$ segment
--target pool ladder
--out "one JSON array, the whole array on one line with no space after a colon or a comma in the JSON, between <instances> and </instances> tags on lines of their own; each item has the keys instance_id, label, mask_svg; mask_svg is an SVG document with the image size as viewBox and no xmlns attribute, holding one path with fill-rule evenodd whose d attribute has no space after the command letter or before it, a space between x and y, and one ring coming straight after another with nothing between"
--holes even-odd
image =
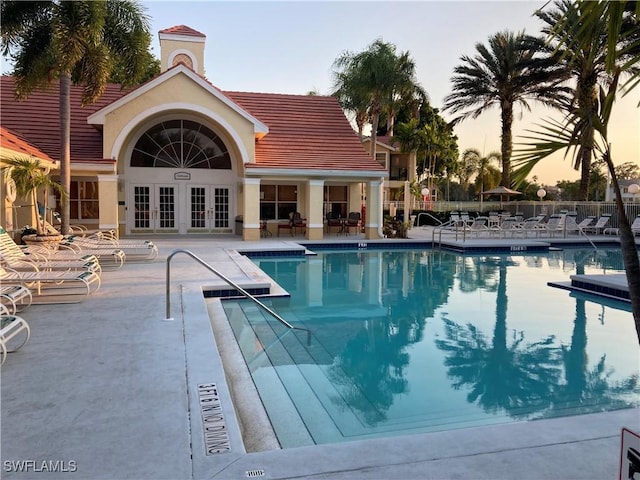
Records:
<instances>
[{"instance_id":1,"label":"pool ladder","mask_svg":"<svg viewBox=\"0 0 640 480\"><path fill-rule=\"evenodd\" d=\"M290 329L305 331L307 334L307 342L310 346L311 338L311 330L301 327L293 326L279 315L251 294L211 266L192 252L188 250L180 249L174 251L167 257L166 264L166 318L171 319L170 313L171 309L170 300L170 262L175 255L181 253L188 255L217 276L230 286L237 290L240 294L254 302L260 308L270 314L270 315Z\"/></svg>"}]
</instances>

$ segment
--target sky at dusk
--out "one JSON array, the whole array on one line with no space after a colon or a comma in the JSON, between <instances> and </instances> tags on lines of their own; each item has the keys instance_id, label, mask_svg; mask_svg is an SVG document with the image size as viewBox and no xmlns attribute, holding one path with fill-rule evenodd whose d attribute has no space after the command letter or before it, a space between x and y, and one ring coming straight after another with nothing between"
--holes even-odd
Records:
<instances>
[{"instance_id":1,"label":"sky at dusk","mask_svg":"<svg viewBox=\"0 0 640 480\"><path fill-rule=\"evenodd\" d=\"M159 55L157 30L181 24L187 25L207 35L205 51L205 74L212 83L224 90L304 94L312 90L328 95L332 88L332 63L344 51L360 52L377 38L395 44L399 51L409 51L416 64L418 79L428 93L433 106L441 109L444 97L450 92L450 78L462 55L475 55L475 43L485 43L490 35L504 30L525 31L530 34L539 34L541 23L532 13L545 2L529 1L512 1L332 2L243 2L223 2L211 1L189 2L150 1L144 3L151 18L154 35L154 51ZM640 112L637 107L640 97L639 87L616 106L610 129L615 163L640 162ZM498 109L492 109L475 120L469 119L456 126L460 152L472 147L486 153L500 150L500 125ZM575 180L580 176L572 167L572 161L560 157L545 159L533 172L539 182L553 185L560 179ZM552 114L551 110L534 105L533 112L517 109L514 127L514 142L523 141L516 138L542 119ZM452 117L444 112L444 116L448 121Z\"/></svg>"},{"instance_id":2,"label":"sky at dusk","mask_svg":"<svg viewBox=\"0 0 640 480\"><path fill-rule=\"evenodd\" d=\"M156 0L142 2L151 21L154 54L159 57L158 30L177 25L186 25L206 34L205 74L209 81L223 90L304 94L312 90L328 95L332 89L332 63L345 50L359 53L377 38L396 45L399 51L409 51L416 64L418 80L426 90L434 107L440 108L451 87L450 79L462 55L475 56L475 43L486 43L490 35L506 30L539 34L541 23L532 13L544 5L544 1L425 1L403 2L288 1L284 2L260 1L169 1ZM616 104L610 129L615 164L632 161L640 164L640 87ZM467 119L455 128L461 153L467 148L475 148L485 153L500 150L500 132L499 109L493 108L476 119ZM580 176L572 167L570 159L560 157L545 159L533 172L539 182L553 185L560 179L575 180ZM514 142L523 141L517 137L553 112L535 105L532 112L515 109ZM452 116L442 113L448 121Z\"/></svg>"}]
</instances>

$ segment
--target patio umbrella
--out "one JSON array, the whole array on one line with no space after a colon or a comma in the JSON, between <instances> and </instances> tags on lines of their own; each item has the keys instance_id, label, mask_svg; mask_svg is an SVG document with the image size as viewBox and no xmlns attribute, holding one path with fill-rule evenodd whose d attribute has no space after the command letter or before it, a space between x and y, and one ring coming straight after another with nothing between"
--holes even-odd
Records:
<instances>
[{"instance_id":1,"label":"patio umbrella","mask_svg":"<svg viewBox=\"0 0 640 480\"><path fill-rule=\"evenodd\" d=\"M500 207L502 210L502 204L505 197L508 199L510 196L521 195L522 193L511 189L504 186L500 186L493 189L482 192L482 196L489 195L500 195Z\"/></svg>"}]
</instances>

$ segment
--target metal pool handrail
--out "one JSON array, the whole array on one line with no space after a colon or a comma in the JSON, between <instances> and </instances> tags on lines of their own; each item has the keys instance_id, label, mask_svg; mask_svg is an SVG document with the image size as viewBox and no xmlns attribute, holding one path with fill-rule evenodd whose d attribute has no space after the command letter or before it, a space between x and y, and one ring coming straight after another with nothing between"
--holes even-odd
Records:
<instances>
[{"instance_id":1,"label":"metal pool handrail","mask_svg":"<svg viewBox=\"0 0 640 480\"><path fill-rule=\"evenodd\" d=\"M279 315L237 284L215 269L189 250L179 249L174 251L167 257L166 264L166 319L170 318L170 262L175 255L179 253L183 253L191 257L211 272L215 274L226 283L235 289L245 297L251 300L261 308L267 312L277 320L290 329L295 329L307 332L307 341L310 342L311 330L306 328L293 326Z\"/></svg>"}]
</instances>

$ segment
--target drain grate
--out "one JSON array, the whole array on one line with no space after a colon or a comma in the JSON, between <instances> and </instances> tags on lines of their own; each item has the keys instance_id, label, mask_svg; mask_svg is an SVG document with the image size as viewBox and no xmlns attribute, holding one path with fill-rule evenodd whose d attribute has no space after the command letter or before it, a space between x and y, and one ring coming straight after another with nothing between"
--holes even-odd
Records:
<instances>
[{"instance_id":1,"label":"drain grate","mask_svg":"<svg viewBox=\"0 0 640 480\"><path fill-rule=\"evenodd\" d=\"M262 477L265 475L265 471L261 469L256 469L252 470L246 471L246 477L249 478Z\"/></svg>"}]
</instances>

